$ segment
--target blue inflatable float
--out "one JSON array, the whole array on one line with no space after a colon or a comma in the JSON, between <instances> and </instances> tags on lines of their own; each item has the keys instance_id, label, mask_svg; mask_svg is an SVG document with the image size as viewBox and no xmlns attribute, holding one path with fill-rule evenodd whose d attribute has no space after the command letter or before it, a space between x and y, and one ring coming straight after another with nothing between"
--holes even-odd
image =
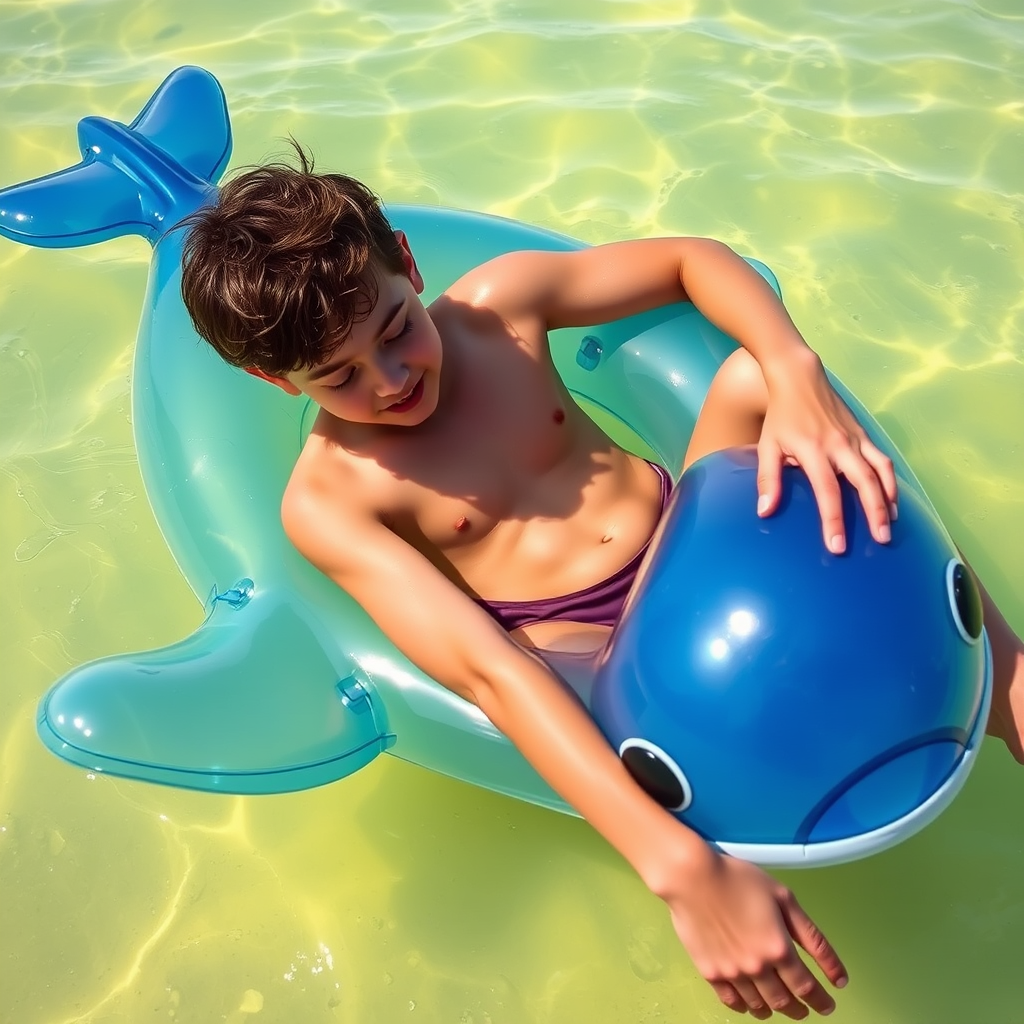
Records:
<instances>
[{"instance_id":1,"label":"blue inflatable float","mask_svg":"<svg viewBox=\"0 0 1024 1024\"><path fill-rule=\"evenodd\" d=\"M134 365L133 416L139 461L150 502L170 549L208 615L194 634L163 650L118 655L79 667L55 684L39 705L38 732L51 751L89 770L184 787L236 793L273 793L329 783L357 770L383 751L477 785L563 811L570 811L481 712L422 674L391 645L353 600L303 560L283 537L279 500L316 410L225 364L196 336L180 298L181 219L214 197L232 148L227 110L220 84L201 68L181 68L168 77L130 126L91 116L78 125L82 162L68 169L0 192L0 233L21 243L54 247L85 245L133 232L150 239L154 255ZM723 850L771 865L825 864L861 856L893 844L931 820L955 795L971 766L987 719L992 676L975 586L908 467L861 405L835 382L872 437L894 459L901 484L901 514L890 546L872 543L857 502L847 494L848 554L838 558L823 551L814 501L800 472L787 472L783 508L770 521L755 517L754 463L740 451L702 459L681 481L634 592L585 700L635 776L671 810ZM570 390L587 406L628 427L666 467L678 467L711 378L736 344L684 303L594 328L552 334L554 362ZM511 249L577 249L578 241L506 220L458 211L395 206L387 214L421 256L428 298L477 264ZM750 261L777 288L770 270Z\"/></svg>"}]
</instances>

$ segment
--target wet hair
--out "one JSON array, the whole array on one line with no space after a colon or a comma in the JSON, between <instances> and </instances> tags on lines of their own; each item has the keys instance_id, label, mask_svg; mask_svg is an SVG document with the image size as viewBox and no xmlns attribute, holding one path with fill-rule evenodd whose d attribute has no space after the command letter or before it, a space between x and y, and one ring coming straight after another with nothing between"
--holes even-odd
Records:
<instances>
[{"instance_id":1,"label":"wet hair","mask_svg":"<svg viewBox=\"0 0 1024 1024\"><path fill-rule=\"evenodd\" d=\"M217 201L197 211L181 223L189 230L183 248L182 296L197 331L228 363L278 376L322 363L348 335L353 325L369 316L379 298L375 274L405 274L401 248L375 194L359 181L341 174L314 173L313 159L293 140L299 166L278 162L247 169L222 186Z\"/></svg>"}]
</instances>

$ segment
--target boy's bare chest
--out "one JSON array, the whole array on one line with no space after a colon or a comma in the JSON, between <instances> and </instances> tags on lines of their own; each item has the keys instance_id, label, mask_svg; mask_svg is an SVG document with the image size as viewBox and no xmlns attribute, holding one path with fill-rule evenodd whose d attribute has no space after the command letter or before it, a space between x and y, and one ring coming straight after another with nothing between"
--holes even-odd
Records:
<instances>
[{"instance_id":1,"label":"boy's bare chest","mask_svg":"<svg viewBox=\"0 0 1024 1024\"><path fill-rule=\"evenodd\" d=\"M378 466L386 475L382 510L390 528L425 553L441 552L459 570L473 576L472 566L507 557L529 558L531 548L553 551L593 495L614 486L607 478L611 443L574 404L545 353L533 356L520 350L466 369L449 398L453 405L440 425L379 453Z\"/></svg>"},{"instance_id":2,"label":"boy's bare chest","mask_svg":"<svg viewBox=\"0 0 1024 1024\"><path fill-rule=\"evenodd\" d=\"M576 474L573 468L592 439L590 426L564 390L537 368L529 388L520 380L493 381L473 394L445 428L410 445L388 468L393 477L392 514L409 516L432 542L445 546L480 538L501 522L557 514L559 509L546 507Z\"/></svg>"}]
</instances>

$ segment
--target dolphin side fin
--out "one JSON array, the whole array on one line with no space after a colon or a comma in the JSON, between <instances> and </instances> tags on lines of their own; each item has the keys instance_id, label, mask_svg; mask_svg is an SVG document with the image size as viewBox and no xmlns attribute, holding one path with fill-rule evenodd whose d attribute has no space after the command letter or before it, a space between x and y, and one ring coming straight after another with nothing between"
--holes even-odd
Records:
<instances>
[{"instance_id":1,"label":"dolphin side fin","mask_svg":"<svg viewBox=\"0 0 1024 1024\"><path fill-rule=\"evenodd\" d=\"M288 594L262 592L249 601L247 593L229 606L216 602L205 622L186 639L161 649L100 659L75 669L53 687L40 704L37 723L40 738L55 754L88 770L200 790L248 794L286 792L332 782L359 769L392 744L384 710L371 682L348 657L327 653L316 622Z\"/></svg>"},{"instance_id":2,"label":"dolphin side fin","mask_svg":"<svg viewBox=\"0 0 1024 1024\"><path fill-rule=\"evenodd\" d=\"M50 248L77 247L128 234L140 234L153 243L174 224L212 196L212 186L225 169L231 153L231 133L225 98L217 79L198 67L181 67L167 77L129 126L101 117L85 117L79 122L78 134L83 160L74 166L0 191L0 234L28 245Z\"/></svg>"}]
</instances>

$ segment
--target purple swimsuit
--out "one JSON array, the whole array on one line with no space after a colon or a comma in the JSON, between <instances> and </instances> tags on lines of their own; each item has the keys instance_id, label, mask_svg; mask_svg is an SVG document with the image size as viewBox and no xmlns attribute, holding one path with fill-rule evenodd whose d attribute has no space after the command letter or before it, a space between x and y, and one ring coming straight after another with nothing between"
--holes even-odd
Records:
<instances>
[{"instance_id":1,"label":"purple swimsuit","mask_svg":"<svg viewBox=\"0 0 1024 1024\"><path fill-rule=\"evenodd\" d=\"M649 543L649 540L627 564L603 581L579 591L558 597L528 601L489 601L474 599L507 631L542 621L569 621L609 626L613 626L619 617ZM668 502L672 484L670 474L662 467L653 463L649 463L658 474L661 482L661 511L663 515Z\"/></svg>"}]
</instances>

